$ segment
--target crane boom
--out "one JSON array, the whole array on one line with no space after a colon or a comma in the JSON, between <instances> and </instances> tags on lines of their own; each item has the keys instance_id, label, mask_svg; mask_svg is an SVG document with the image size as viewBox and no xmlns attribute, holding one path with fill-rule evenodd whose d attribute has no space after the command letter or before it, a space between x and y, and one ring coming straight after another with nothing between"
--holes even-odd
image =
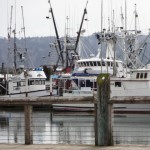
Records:
<instances>
[{"instance_id":1,"label":"crane boom","mask_svg":"<svg viewBox=\"0 0 150 150\"><path fill-rule=\"evenodd\" d=\"M87 9L86 9L88 2L87 0L86 6L83 13L81 24L79 29L77 38L75 46L75 50L74 50L77 55L78 53L77 52L77 48L79 41L80 36L82 27L83 26L83 22L86 14L87 14Z\"/></svg>"},{"instance_id":2,"label":"crane boom","mask_svg":"<svg viewBox=\"0 0 150 150\"><path fill-rule=\"evenodd\" d=\"M57 29L55 20L52 7L51 6L50 0L48 1L50 5L50 10L49 10L51 13L52 17L55 30L57 41L60 53L57 63L58 63L58 62L61 57L62 64L63 66L64 61L61 47L60 40Z\"/></svg>"}]
</instances>

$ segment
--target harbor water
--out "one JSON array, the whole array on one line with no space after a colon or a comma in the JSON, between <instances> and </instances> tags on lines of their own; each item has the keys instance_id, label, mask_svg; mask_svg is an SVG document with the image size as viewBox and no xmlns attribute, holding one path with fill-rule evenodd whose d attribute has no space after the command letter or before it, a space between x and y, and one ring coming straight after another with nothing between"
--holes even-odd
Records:
<instances>
[{"instance_id":1,"label":"harbor water","mask_svg":"<svg viewBox=\"0 0 150 150\"><path fill-rule=\"evenodd\" d=\"M67 111L53 110L42 110L35 109L37 110L33 110L32 117L32 128L33 144L72 144L95 145L95 132L94 123L95 119L94 112ZM115 145L120 144L131 144L150 145L150 114L114 114L112 120L112 131L113 141ZM20 110L9 108L6 109L0 109L0 143L24 144L25 139L24 132L24 111L19 109Z\"/></svg>"},{"instance_id":2,"label":"harbor water","mask_svg":"<svg viewBox=\"0 0 150 150\"><path fill-rule=\"evenodd\" d=\"M37 111L33 112L32 117L32 121L33 143L36 144L88 144L93 144L95 143L94 130L94 118L93 114L82 112L68 112L45 110L47 111ZM23 111L11 111L11 108L10 110L4 111L0 111L0 143L19 143L24 144L24 115Z\"/></svg>"}]
</instances>

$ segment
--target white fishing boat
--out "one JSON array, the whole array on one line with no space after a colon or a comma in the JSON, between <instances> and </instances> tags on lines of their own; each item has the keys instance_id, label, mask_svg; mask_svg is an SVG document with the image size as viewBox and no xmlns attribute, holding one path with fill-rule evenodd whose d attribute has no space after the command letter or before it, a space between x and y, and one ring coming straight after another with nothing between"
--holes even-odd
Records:
<instances>
[{"instance_id":1,"label":"white fishing boat","mask_svg":"<svg viewBox=\"0 0 150 150\"><path fill-rule=\"evenodd\" d=\"M97 88L97 83L96 85L97 76L102 73L107 73L111 75L109 76L115 76L116 78L123 79L128 78L130 77L130 73L124 62L125 61L119 60L121 59L116 59L116 56L114 56L114 37L109 32L109 40L107 37L107 41L106 56L102 58L100 54L101 52L102 51L98 49L98 53L97 56L84 59L85 58L76 61L74 69L72 73L69 77L66 77L62 75L59 77L57 81L59 82L59 81L63 84L58 84L58 92L60 88L62 92L63 89L63 94L60 95L67 96L92 96L95 90L96 92ZM104 35L107 36L107 34ZM70 84L67 83L70 82Z\"/></svg>"},{"instance_id":2,"label":"white fishing boat","mask_svg":"<svg viewBox=\"0 0 150 150\"><path fill-rule=\"evenodd\" d=\"M49 90L46 89L46 77L44 72L42 68L37 68L33 70L23 71L21 74L15 75L9 78L7 82L8 90L7 97L25 97L30 96L28 97L37 96L49 96L50 94Z\"/></svg>"},{"instance_id":3,"label":"white fishing boat","mask_svg":"<svg viewBox=\"0 0 150 150\"><path fill-rule=\"evenodd\" d=\"M50 91L47 89L46 88L46 78L47 78L43 70L43 68L32 68L34 69L29 68L26 66L25 65L27 62L32 64L27 57L28 51L27 53L25 34L24 19L23 22L23 26L22 30L24 31L24 40L25 48L18 48L17 45L17 41L18 39L16 37L17 32L16 31L16 23L13 31L11 31L12 28L11 25L12 20L10 20L10 26L8 30L8 40L9 46L8 50L9 58L7 64L10 64L10 66L6 68L10 68L11 65L11 75L10 77L9 69L3 68L5 70L1 76L0 74L0 97L19 97L44 96L48 96L50 95ZM11 6L11 16L12 14L13 6ZM11 33L13 32L14 36L12 39L11 34ZM23 7L21 7L22 9L22 17L23 15ZM12 15L10 18L12 19Z\"/></svg>"}]
</instances>

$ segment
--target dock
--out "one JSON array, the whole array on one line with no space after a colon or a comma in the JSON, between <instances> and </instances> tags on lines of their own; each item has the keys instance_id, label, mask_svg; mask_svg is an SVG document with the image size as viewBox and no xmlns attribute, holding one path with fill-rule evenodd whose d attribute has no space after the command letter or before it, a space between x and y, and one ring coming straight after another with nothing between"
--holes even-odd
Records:
<instances>
[{"instance_id":1,"label":"dock","mask_svg":"<svg viewBox=\"0 0 150 150\"><path fill-rule=\"evenodd\" d=\"M149 144L149 140L150 136L149 131L149 126L150 122L146 122L150 120L149 117L149 111L147 116L142 116L141 119L145 119L145 125L143 122L142 126L143 126L142 130L136 129L137 122L133 122L138 120L140 116L134 117L133 114L130 118L128 127L126 123L124 127L124 124L127 117L123 113L123 117L117 119L121 119L120 129L116 128L114 120L116 115L114 109L113 104L140 104L150 105L150 97L116 97L110 98L110 83L109 76L104 76L107 78L103 79L101 77L100 75L98 85L98 91L97 96L77 97L37 97L15 98L8 98L6 99L0 98L0 106L20 106L24 108L23 113L24 117L22 117L24 130L23 134L22 134L24 138L24 142L20 144L17 143L18 139L17 138L16 143L12 144L8 139L6 144L0 143L0 149L16 149L14 150L32 149L30 150L39 149L64 150L70 149L75 150L136 150L146 150L150 149ZM36 106L52 105L54 104L94 104L94 118L92 123L93 131L90 135L94 135L92 141L93 139L93 144L82 143L82 145L77 145L76 141L72 144L70 139L60 140L60 142L53 144L49 143L45 144L40 144L35 142L35 133L33 129L39 125L35 122L34 127L32 123L34 118L32 113L34 112L33 107ZM116 110L119 111L132 112L127 109L123 110L124 106ZM61 125L59 137L64 137L63 131ZM53 119L53 115L51 112L49 115L49 120ZM88 135L85 134L84 140L85 140ZM66 140L69 143L61 143ZM53 138L48 140L50 143ZM76 140L80 139L74 134L76 136ZM13 133L17 135L17 131ZM125 126L128 128L125 131ZM148 108L143 111L149 110ZM47 137L43 140L46 141ZM40 135L37 134L38 138ZM34 117L38 118L39 116Z\"/></svg>"},{"instance_id":2,"label":"dock","mask_svg":"<svg viewBox=\"0 0 150 150\"><path fill-rule=\"evenodd\" d=\"M71 150L69 149L74 150L149 150L150 148L150 147L141 145L128 145L124 146L124 145L119 146L99 147L92 145L93 146L81 145L53 145L54 144L50 145L49 144L41 145L24 145L8 144L10 145L6 144L0 144L0 149L5 150L5 149L9 150L7 149L16 150L50 150L48 149L53 150Z\"/></svg>"}]
</instances>

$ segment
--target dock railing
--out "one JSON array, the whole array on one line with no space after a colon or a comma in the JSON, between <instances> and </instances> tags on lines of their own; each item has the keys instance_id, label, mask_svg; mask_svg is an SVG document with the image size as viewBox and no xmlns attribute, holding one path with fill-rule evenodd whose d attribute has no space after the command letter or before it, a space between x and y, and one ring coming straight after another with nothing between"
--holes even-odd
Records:
<instances>
[{"instance_id":1,"label":"dock railing","mask_svg":"<svg viewBox=\"0 0 150 150\"><path fill-rule=\"evenodd\" d=\"M43 106L49 106L53 104L92 104L94 103L94 99L93 96L89 97L56 97L50 96L52 97L34 97L16 98L0 98L0 107L7 106L11 107L12 106L18 107L19 108L24 107L24 134L25 144L33 144L33 140L32 125L32 117L33 107L36 106L42 107Z\"/></svg>"}]
</instances>

